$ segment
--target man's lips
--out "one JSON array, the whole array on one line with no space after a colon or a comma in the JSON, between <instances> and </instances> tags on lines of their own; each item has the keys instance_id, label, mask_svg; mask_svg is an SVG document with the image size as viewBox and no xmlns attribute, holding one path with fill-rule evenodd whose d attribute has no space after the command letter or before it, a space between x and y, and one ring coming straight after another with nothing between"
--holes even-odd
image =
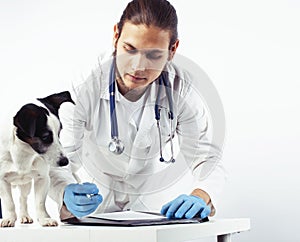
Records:
<instances>
[{"instance_id":1,"label":"man's lips","mask_svg":"<svg viewBox=\"0 0 300 242\"><path fill-rule=\"evenodd\" d=\"M128 73L127 74L131 80L135 81L139 81L147 79L146 78L138 76L132 75Z\"/></svg>"}]
</instances>

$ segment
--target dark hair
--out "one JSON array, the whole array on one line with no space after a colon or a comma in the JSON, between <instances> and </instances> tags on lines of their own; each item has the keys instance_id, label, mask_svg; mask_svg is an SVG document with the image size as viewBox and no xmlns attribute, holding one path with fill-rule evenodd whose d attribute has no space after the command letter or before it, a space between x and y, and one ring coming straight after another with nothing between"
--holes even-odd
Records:
<instances>
[{"instance_id":1,"label":"dark hair","mask_svg":"<svg viewBox=\"0 0 300 242\"><path fill-rule=\"evenodd\" d=\"M178 33L177 28L178 21L176 11L174 7L166 0L133 0L129 2L122 15L118 24L119 35L120 37L123 26L126 21L130 21L132 23L137 25L139 24L143 24L147 26L154 25L152 26L158 27L164 30L169 30L171 35L170 38L170 42L169 49L173 45L178 37Z\"/></svg>"}]
</instances>

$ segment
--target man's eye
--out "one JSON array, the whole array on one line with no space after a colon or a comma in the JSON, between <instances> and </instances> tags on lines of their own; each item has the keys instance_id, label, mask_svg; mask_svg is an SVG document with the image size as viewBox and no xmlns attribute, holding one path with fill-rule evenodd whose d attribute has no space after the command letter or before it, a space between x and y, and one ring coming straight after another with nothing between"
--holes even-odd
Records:
<instances>
[{"instance_id":1,"label":"man's eye","mask_svg":"<svg viewBox=\"0 0 300 242\"><path fill-rule=\"evenodd\" d=\"M124 46L125 51L130 54L136 54L137 52L137 50L136 49L132 49L128 47Z\"/></svg>"},{"instance_id":2,"label":"man's eye","mask_svg":"<svg viewBox=\"0 0 300 242\"><path fill-rule=\"evenodd\" d=\"M160 59L162 56L163 55L153 53L149 53L145 55L147 56L146 57L147 59L156 60Z\"/></svg>"}]
</instances>

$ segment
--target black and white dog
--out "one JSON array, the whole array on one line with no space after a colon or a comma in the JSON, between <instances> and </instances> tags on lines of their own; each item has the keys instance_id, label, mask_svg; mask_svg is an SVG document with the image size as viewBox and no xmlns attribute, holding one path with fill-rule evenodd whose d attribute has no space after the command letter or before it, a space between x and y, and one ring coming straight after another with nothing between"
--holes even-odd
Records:
<instances>
[{"instance_id":1,"label":"black and white dog","mask_svg":"<svg viewBox=\"0 0 300 242\"><path fill-rule=\"evenodd\" d=\"M1 222L0 227L13 227L17 218L12 193L12 186L18 186L20 189L20 212L19 217L21 223L32 223L33 221L28 213L27 204L27 198L30 192L33 179L34 183L35 201L37 219L42 226L57 226L58 222L51 218L47 212L45 204L50 182L49 171L51 167L67 166L68 160L59 141L59 135L62 128L58 115L58 111L62 102L70 102L75 104L71 97L70 93L66 91L48 96L44 98L38 98L39 103L38 105L31 103L22 106L13 118L13 123L10 130L7 130L7 134L1 134L0 153L0 195L2 203L3 220Z\"/></svg>"}]
</instances>

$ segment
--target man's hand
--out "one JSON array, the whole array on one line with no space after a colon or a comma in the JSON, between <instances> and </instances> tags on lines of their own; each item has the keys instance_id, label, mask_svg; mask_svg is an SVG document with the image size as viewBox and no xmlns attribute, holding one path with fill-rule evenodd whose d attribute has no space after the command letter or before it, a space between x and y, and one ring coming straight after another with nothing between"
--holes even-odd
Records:
<instances>
[{"instance_id":1,"label":"man's hand","mask_svg":"<svg viewBox=\"0 0 300 242\"><path fill-rule=\"evenodd\" d=\"M187 218L189 219L195 217L205 218L206 217L211 213L211 210L209 206L205 203L203 199L197 196L191 195L186 195L184 194L177 197L177 198L170 202L164 205L161 210L161 214L166 215L167 218Z\"/></svg>"},{"instance_id":2,"label":"man's hand","mask_svg":"<svg viewBox=\"0 0 300 242\"><path fill-rule=\"evenodd\" d=\"M99 194L99 190L95 184L91 183L84 183L82 184L70 184L65 187L65 190L63 199L65 204L67 208L71 213L77 217L83 217L95 211L103 199L101 195Z\"/></svg>"}]
</instances>

